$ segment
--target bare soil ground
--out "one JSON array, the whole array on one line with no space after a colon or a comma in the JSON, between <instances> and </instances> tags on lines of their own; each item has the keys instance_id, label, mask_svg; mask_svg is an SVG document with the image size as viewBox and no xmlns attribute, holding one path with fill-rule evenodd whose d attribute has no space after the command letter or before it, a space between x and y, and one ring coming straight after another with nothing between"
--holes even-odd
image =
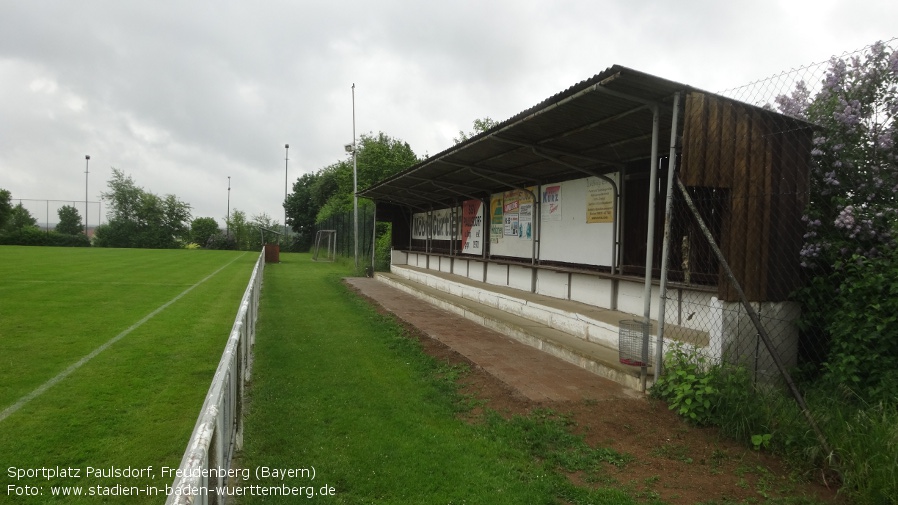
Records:
<instances>
[{"instance_id":1,"label":"bare soil ground","mask_svg":"<svg viewBox=\"0 0 898 505\"><path fill-rule=\"evenodd\" d=\"M548 409L570 418L577 433L582 434L590 446L611 448L635 459L620 469L609 465L606 474L599 477L570 474L569 478L578 485L611 486L628 490L636 497L661 499L666 503L686 505L710 501L724 503L764 503L768 498L787 497L809 497L824 503L843 503L834 489L826 486L819 475L798 475L791 471L776 457L724 438L714 428L696 428L687 424L661 402L650 398L636 399L613 397L603 400L589 400L577 402L533 402L442 343L405 324L412 336L420 341L425 352L449 364L467 364L471 371L460 380L461 393L473 399L477 406L463 415L468 422L477 423L485 409L491 409L505 416L525 415L537 409Z\"/></svg>"}]
</instances>

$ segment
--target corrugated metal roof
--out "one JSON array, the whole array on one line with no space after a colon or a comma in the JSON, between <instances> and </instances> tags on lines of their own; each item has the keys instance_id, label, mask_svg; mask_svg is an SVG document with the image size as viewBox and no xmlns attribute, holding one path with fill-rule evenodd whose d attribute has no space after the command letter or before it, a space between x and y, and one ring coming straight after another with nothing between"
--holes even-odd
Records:
<instances>
[{"instance_id":1,"label":"corrugated metal roof","mask_svg":"<svg viewBox=\"0 0 898 505\"><path fill-rule=\"evenodd\" d=\"M673 94L693 90L688 86L617 65L606 70L555 95L490 129L427 159L358 193L362 197L422 209L452 206L457 200L483 197L512 188L560 181L596 173L614 172L626 163L651 158L654 107L659 111L658 153L666 153L669 146Z\"/></svg>"}]
</instances>

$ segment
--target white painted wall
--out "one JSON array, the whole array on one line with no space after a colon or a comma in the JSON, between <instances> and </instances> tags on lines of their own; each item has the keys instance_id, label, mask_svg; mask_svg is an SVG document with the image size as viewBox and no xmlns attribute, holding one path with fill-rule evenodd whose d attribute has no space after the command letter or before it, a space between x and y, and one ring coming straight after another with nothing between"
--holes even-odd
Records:
<instances>
[{"instance_id":1,"label":"white painted wall","mask_svg":"<svg viewBox=\"0 0 898 505\"><path fill-rule=\"evenodd\" d=\"M479 261L470 260L468 263L468 272L467 277L471 279L479 281L483 281L486 263Z\"/></svg>"},{"instance_id":2,"label":"white painted wall","mask_svg":"<svg viewBox=\"0 0 898 505\"><path fill-rule=\"evenodd\" d=\"M533 273L531 268L529 267L514 265L509 265L509 277L508 286L514 288L529 292L531 291L533 279Z\"/></svg>"},{"instance_id":3,"label":"white painted wall","mask_svg":"<svg viewBox=\"0 0 898 505\"><path fill-rule=\"evenodd\" d=\"M391 252L391 265L404 265L408 264L408 253L403 251L392 249Z\"/></svg>"},{"instance_id":4,"label":"white painted wall","mask_svg":"<svg viewBox=\"0 0 898 505\"><path fill-rule=\"evenodd\" d=\"M642 316L644 312L644 292L645 288L643 282L629 282L623 281L619 283L618 302L618 310L629 313ZM651 291L651 316L656 318L659 305L659 287L653 285Z\"/></svg>"},{"instance_id":5,"label":"white painted wall","mask_svg":"<svg viewBox=\"0 0 898 505\"><path fill-rule=\"evenodd\" d=\"M611 303L611 297L612 281L595 276L575 273L571 275L570 299L576 301L599 307L608 309L612 308Z\"/></svg>"},{"instance_id":6,"label":"white painted wall","mask_svg":"<svg viewBox=\"0 0 898 505\"><path fill-rule=\"evenodd\" d=\"M447 273L452 273L452 266L453 258L449 257L441 256L439 258L439 271Z\"/></svg>"},{"instance_id":7,"label":"white painted wall","mask_svg":"<svg viewBox=\"0 0 898 505\"><path fill-rule=\"evenodd\" d=\"M508 286L508 265L493 263L487 263L486 266L487 270L486 281L487 283L501 286Z\"/></svg>"},{"instance_id":8,"label":"white painted wall","mask_svg":"<svg viewBox=\"0 0 898 505\"><path fill-rule=\"evenodd\" d=\"M569 274L564 272L551 271L547 270L539 270L536 285L536 293L557 298L564 299L568 299L568 294Z\"/></svg>"},{"instance_id":9,"label":"white painted wall","mask_svg":"<svg viewBox=\"0 0 898 505\"><path fill-rule=\"evenodd\" d=\"M686 348L694 348L709 358L709 362L734 361L733 356L739 356L738 362L761 379L777 383L779 376L769 352L759 342L756 330L741 303L719 301L713 292L671 288L668 292L664 318L669 329L665 341L665 347L675 339L696 342L684 338L688 329L707 333L707 346L686 344ZM637 280L614 280L586 274L561 272L524 265L511 265L468 259L455 259L455 274L480 282L486 270L486 284L514 288L524 292L531 291L532 273L536 268L536 293L561 299L568 299L610 310L615 281L617 285L617 310L623 318L641 319L643 312L644 282ZM453 283L406 269L395 263L400 276L405 272L410 278L501 309L537 320L545 320L554 327L578 334L586 332L585 338L616 346L614 327L583 330L578 318L562 319L538 307L492 291L488 287L480 288L461 285L451 289ZM759 314L764 325L774 342L778 355L787 367L796 364L798 333L795 322L800 316L800 306L791 302L756 302L751 305ZM421 253L407 253L393 256L399 261L406 259L409 265L425 267L428 255ZM447 272L450 258L429 254L431 269ZM659 287L652 285L651 318L657 321L659 316ZM677 331L684 332L679 338Z\"/></svg>"}]
</instances>

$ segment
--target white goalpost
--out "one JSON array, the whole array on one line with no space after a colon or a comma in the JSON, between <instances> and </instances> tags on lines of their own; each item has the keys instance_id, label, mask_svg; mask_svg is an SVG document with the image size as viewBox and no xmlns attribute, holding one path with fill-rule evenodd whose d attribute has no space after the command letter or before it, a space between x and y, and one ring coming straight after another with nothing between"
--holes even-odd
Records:
<instances>
[{"instance_id":1,"label":"white goalpost","mask_svg":"<svg viewBox=\"0 0 898 505\"><path fill-rule=\"evenodd\" d=\"M315 244L313 254L312 261L334 261L336 252L336 230L319 230L316 234ZM324 245L324 257L320 257L322 245Z\"/></svg>"}]
</instances>

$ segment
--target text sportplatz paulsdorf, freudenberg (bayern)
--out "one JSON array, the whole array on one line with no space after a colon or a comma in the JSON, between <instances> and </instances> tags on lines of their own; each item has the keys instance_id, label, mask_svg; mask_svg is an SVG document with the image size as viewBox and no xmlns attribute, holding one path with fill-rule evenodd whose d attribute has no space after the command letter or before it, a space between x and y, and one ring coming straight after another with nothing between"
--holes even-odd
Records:
<instances>
[{"instance_id":1,"label":"text sportplatz paulsdorf, freudenberg (bayern)","mask_svg":"<svg viewBox=\"0 0 898 505\"><path fill-rule=\"evenodd\" d=\"M173 494L196 496L210 495L227 496L294 496L310 498L317 496L333 496L337 491L330 485L312 485L316 475L315 467L283 468L260 466L253 468L206 468L184 469L169 467L91 467L49 466L36 468L7 467L6 475L15 482L7 485L5 491L7 496L165 496ZM91 480L90 485L83 485L81 479ZM222 486L216 484L223 481L231 484ZM179 484L173 488L172 483L176 478ZM154 481L162 479L157 486Z\"/></svg>"}]
</instances>

